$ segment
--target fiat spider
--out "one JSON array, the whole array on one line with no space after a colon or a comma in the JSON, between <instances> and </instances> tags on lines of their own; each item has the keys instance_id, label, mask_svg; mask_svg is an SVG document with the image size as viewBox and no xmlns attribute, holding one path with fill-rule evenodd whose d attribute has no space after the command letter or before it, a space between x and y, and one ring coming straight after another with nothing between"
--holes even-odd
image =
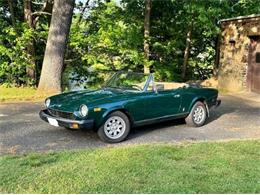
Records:
<instances>
[{"instance_id":1,"label":"fiat spider","mask_svg":"<svg viewBox=\"0 0 260 195\"><path fill-rule=\"evenodd\" d=\"M155 81L153 74L147 74L128 72L117 72L109 79L101 89L92 91L88 90L83 90L64 93L50 97L45 100L45 104L46 108L39 113L41 119L54 126L59 126L71 129L94 129L102 141L113 143L120 142L126 139L130 131L133 127L155 123L180 118L184 118L188 126L199 127L204 125L209 115L211 108L219 106L221 102L218 98L218 92L216 89L206 88L199 86L185 83L167 82L161 82Z\"/></svg>"}]
</instances>

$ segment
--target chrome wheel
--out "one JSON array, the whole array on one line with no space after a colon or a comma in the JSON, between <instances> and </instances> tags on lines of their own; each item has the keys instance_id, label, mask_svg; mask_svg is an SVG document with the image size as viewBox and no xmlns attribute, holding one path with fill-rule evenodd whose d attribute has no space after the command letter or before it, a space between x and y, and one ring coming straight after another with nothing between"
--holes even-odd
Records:
<instances>
[{"instance_id":1,"label":"chrome wheel","mask_svg":"<svg viewBox=\"0 0 260 195\"><path fill-rule=\"evenodd\" d=\"M113 116L109 118L108 118L104 125L104 132L108 138L112 139L116 139L121 137L124 133L126 129L126 124L124 120L121 117L117 116Z\"/></svg>"},{"instance_id":2,"label":"chrome wheel","mask_svg":"<svg viewBox=\"0 0 260 195\"><path fill-rule=\"evenodd\" d=\"M193 119L196 124L199 124L204 121L205 115L206 114L204 108L201 106L197 106L194 111L193 114Z\"/></svg>"}]
</instances>

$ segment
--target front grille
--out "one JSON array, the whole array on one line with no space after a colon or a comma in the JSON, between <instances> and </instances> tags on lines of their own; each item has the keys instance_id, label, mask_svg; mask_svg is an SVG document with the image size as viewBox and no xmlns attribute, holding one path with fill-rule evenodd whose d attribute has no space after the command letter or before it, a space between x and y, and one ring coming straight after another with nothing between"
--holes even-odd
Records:
<instances>
[{"instance_id":1,"label":"front grille","mask_svg":"<svg viewBox=\"0 0 260 195\"><path fill-rule=\"evenodd\" d=\"M75 115L73 113L60 111L52 109L48 109L48 112L53 116L63 118L70 119L74 120L75 119Z\"/></svg>"}]
</instances>

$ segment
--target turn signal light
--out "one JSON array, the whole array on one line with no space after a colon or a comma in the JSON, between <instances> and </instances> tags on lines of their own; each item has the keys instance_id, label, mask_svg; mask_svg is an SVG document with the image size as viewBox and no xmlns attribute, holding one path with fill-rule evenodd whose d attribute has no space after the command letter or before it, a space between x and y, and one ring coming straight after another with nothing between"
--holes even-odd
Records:
<instances>
[{"instance_id":1,"label":"turn signal light","mask_svg":"<svg viewBox=\"0 0 260 195\"><path fill-rule=\"evenodd\" d=\"M98 112L101 111L101 108L94 108L94 112Z\"/></svg>"},{"instance_id":2,"label":"turn signal light","mask_svg":"<svg viewBox=\"0 0 260 195\"><path fill-rule=\"evenodd\" d=\"M70 128L77 129L79 128L79 125L76 123L72 123L70 126L72 127Z\"/></svg>"}]
</instances>

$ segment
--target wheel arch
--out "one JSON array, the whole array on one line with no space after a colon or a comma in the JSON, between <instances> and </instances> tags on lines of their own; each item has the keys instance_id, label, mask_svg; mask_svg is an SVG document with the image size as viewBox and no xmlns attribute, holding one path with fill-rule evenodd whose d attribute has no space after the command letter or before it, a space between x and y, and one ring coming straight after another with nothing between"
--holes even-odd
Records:
<instances>
[{"instance_id":1,"label":"wheel arch","mask_svg":"<svg viewBox=\"0 0 260 195\"><path fill-rule=\"evenodd\" d=\"M209 110L206 100L206 98L201 96L202 97L198 97L194 98L190 105L189 110L190 113L191 111L191 110L195 103L199 101L203 103L204 103L204 104L206 107L207 113L207 117L209 117Z\"/></svg>"},{"instance_id":2,"label":"wheel arch","mask_svg":"<svg viewBox=\"0 0 260 195\"><path fill-rule=\"evenodd\" d=\"M134 122L133 118L127 109L126 109L122 107L117 107L107 110L104 114L103 112L102 119L98 122L96 130L97 129L105 122L105 121L110 114L114 112L119 111L125 114L128 118L131 126L132 126Z\"/></svg>"}]
</instances>

